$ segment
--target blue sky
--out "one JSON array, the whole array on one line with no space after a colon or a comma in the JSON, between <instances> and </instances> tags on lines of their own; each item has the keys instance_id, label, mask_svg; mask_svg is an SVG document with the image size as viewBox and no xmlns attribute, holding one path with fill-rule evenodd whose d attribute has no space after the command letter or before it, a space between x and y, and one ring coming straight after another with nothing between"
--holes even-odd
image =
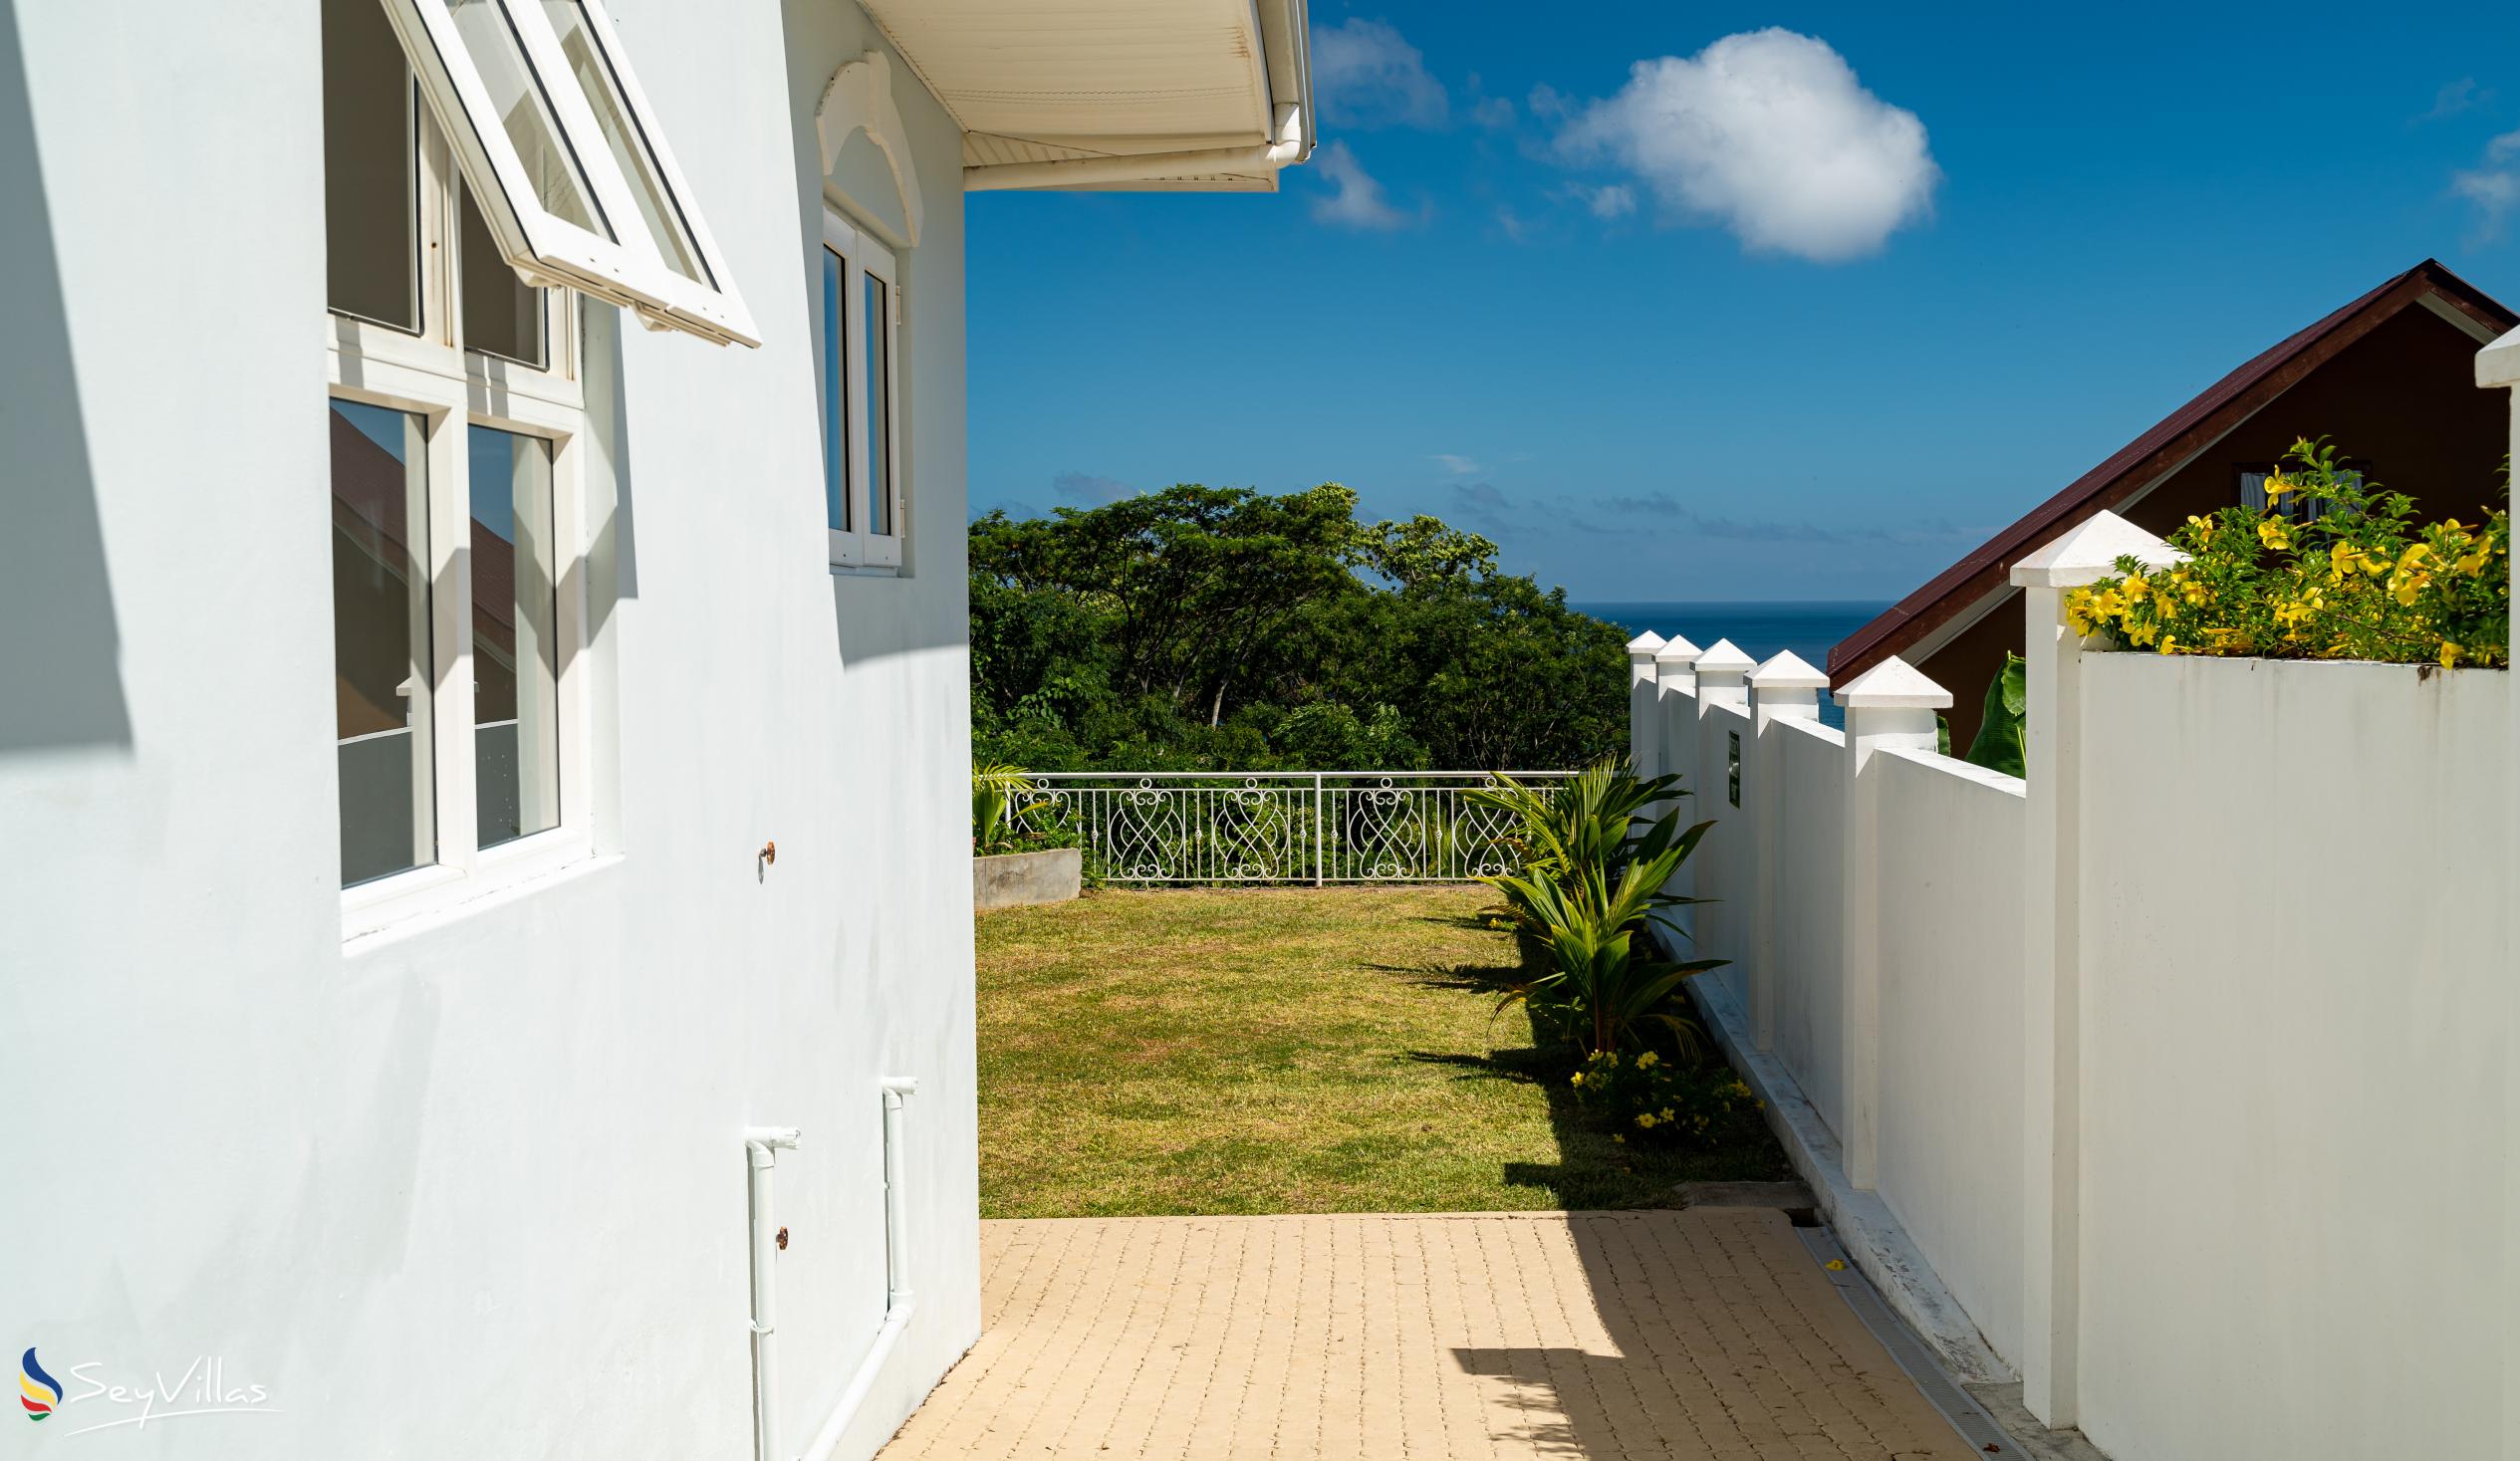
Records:
<instances>
[{"instance_id":1,"label":"blue sky","mask_svg":"<svg viewBox=\"0 0 2520 1461\"><path fill-rule=\"evenodd\" d=\"M1380 517L1429 512L1498 540L1507 565L1584 600L1894 599L2251 355L2426 255L2520 305L2520 6L2409 9L2010 6L1917 19L1911 7L1389 4L1313 0L1323 148L1273 195L976 194L970 200L970 486L974 510L1045 511L1185 480L1286 490L1342 480Z\"/></svg>"}]
</instances>

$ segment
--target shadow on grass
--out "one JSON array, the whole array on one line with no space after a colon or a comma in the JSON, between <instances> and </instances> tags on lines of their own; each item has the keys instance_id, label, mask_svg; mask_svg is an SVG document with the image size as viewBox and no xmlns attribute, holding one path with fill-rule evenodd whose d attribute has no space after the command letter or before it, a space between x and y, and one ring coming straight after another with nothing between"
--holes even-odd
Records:
<instances>
[{"instance_id":1,"label":"shadow on grass","mask_svg":"<svg viewBox=\"0 0 2520 1461\"><path fill-rule=\"evenodd\" d=\"M1530 1039L1526 1046L1497 1046L1484 1053L1412 1051L1405 1058L1420 1065L1450 1068L1459 1080L1504 1081L1539 1087L1547 1099L1550 1128L1560 1158L1555 1162L1507 1162L1499 1173L1505 1186L1546 1191L1558 1206L1576 1211L1676 1206L1676 1186L1687 1181L1780 1179L1790 1174L1789 1165L1761 1116L1750 1112L1718 1129L1703 1143L1680 1144L1656 1139L1625 1140L1579 1102L1572 1077L1582 1067L1582 1053L1542 1011L1525 1004L1514 1022ZM1529 966L1463 966L1446 969L1387 969L1384 972L1417 975L1422 985L1494 993L1527 983L1533 972Z\"/></svg>"}]
</instances>

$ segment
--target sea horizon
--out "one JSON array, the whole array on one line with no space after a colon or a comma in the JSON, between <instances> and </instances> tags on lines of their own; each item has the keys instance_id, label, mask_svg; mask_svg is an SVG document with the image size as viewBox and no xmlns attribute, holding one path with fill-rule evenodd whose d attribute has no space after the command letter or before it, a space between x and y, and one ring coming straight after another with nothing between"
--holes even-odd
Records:
<instances>
[{"instance_id":1,"label":"sea horizon","mask_svg":"<svg viewBox=\"0 0 2520 1461\"><path fill-rule=\"evenodd\" d=\"M1727 601L1612 601L1581 603L1569 600L1570 608L1619 626L1629 638L1648 630L1667 638L1676 633L1703 647L1727 638L1755 661L1762 661L1789 650L1825 672L1830 648L1890 607L1888 601L1855 600ZM1843 726L1843 712L1825 692L1821 696L1821 719L1830 726Z\"/></svg>"}]
</instances>

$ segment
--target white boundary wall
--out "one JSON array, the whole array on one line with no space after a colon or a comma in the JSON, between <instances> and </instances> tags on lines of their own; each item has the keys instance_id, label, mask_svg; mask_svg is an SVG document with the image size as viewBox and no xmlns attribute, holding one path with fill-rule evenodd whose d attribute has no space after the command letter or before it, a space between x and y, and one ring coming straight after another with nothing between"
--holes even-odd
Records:
<instances>
[{"instance_id":1,"label":"white boundary wall","mask_svg":"<svg viewBox=\"0 0 2520 1461\"><path fill-rule=\"evenodd\" d=\"M1812 691L1762 666L1741 709L1711 647L1692 667L1663 656L1635 699L1638 749L1687 780L1692 819L1717 819L1685 877L1698 955L1732 959L1704 1000L1753 1076L1765 1073L1773 1114L1866 1268L1966 1376L2020 1375L2031 1409L2120 1459L2504 1455L2506 1177L2514 804L2512 676L2500 671L2089 652L2054 626L2062 590L2104 572L2126 540L2055 549L2022 566L2034 644L2028 781L1935 754L1929 714L1949 697L1896 659L1839 690L1847 731L1817 725ZM1741 736L1739 806L1729 787L1733 735Z\"/></svg>"}]
</instances>

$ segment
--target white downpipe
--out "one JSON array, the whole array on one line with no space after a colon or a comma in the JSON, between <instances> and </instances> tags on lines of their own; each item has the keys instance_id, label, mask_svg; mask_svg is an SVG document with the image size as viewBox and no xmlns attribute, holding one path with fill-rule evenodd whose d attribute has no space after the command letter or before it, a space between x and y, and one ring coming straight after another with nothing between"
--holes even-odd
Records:
<instances>
[{"instance_id":1,"label":"white downpipe","mask_svg":"<svg viewBox=\"0 0 2520 1461\"><path fill-rule=\"evenodd\" d=\"M882 1077L884 1196L887 1292L885 1317L877 1337L801 1461L828 1461L856 1418L913 1314L915 1302L909 1286L905 1163L904 1098L916 1092L915 1078Z\"/></svg>"},{"instance_id":2,"label":"white downpipe","mask_svg":"<svg viewBox=\"0 0 2520 1461\"><path fill-rule=\"evenodd\" d=\"M777 1248L772 1197L777 1148L795 1148L801 1133L794 1127L751 1127L744 1132L749 1172L751 1287L751 1325L757 1461L784 1461L776 1432L775 1308L776 1286L774 1264Z\"/></svg>"},{"instance_id":3,"label":"white downpipe","mask_svg":"<svg viewBox=\"0 0 2520 1461\"><path fill-rule=\"evenodd\" d=\"M1065 186L1141 181L1200 174L1273 171L1305 161L1311 151L1304 139L1300 109L1290 104L1277 107L1275 139L1267 143L1228 147L1083 157L965 167L965 191Z\"/></svg>"}]
</instances>

